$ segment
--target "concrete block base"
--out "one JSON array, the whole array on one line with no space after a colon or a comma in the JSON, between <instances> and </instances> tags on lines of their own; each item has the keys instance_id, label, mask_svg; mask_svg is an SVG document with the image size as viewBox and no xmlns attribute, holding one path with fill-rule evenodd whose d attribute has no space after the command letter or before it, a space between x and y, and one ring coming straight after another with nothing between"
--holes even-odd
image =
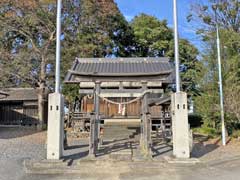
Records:
<instances>
[{"instance_id":1,"label":"concrete block base","mask_svg":"<svg viewBox=\"0 0 240 180\"><path fill-rule=\"evenodd\" d=\"M64 100L63 96L59 93L53 93L49 95L48 117L48 122L47 141L47 159L50 160L58 160L62 157L63 147L63 136L64 132L63 121L63 106Z\"/></svg>"},{"instance_id":2,"label":"concrete block base","mask_svg":"<svg viewBox=\"0 0 240 180\"><path fill-rule=\"evenodd\" d=\"M177 158L190 158L190 137L188 119L188 111L187 98L187 94L183 92L180 92L172 94L171 99L171 106L172 122L173 142L173 155Z\"/></svg>"},{"instance_id":3,"label":"concrete block base","mask_svg":"<svg viewBox=\"0 0 240 180\"><path fill-rule=\"evenodd\" d=\"M72 161L71 159L67 160L42 160L38 161L34 160L31 160L27 159L29 160L24 160L23 164L26 172L28 173L39 174L57 174L58 172L61 173L68 167L71 165Z\"/></svg>"},{"instance_id":4,"label":"concrete block base","mask_svg":"<svg viewBox=\"0 0 240 180\"><path fill-rule=\"evenodd\" d=\"M192 165L195 164L200 163L200 160L196 158L177 158L169 156L165 156L167 157L164 157L165 161L170 164L188 164Z\"/></svg>"}]
</instances>

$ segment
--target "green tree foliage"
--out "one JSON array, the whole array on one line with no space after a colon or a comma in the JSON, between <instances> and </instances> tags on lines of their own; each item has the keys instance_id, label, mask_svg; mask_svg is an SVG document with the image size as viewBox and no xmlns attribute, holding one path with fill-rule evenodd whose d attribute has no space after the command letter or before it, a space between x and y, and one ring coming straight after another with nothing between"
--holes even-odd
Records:
<instances>
[{"instance_id":1,"label":"green tree foliage","mask_svg":"<svg viewBox=\"0 0 240 180\"><path fill-rule=\"evenodd\" d=\"M116 5L113 0L85 0L83 1L77 0L73 2L66 1L64 4L66 15L64 20L64 24L68 27L64 33L65 38L63 44L62 52L63 58L64 68L62 72L63 76L66 74L66 70L69 69L72 62L76 57L128 57L132 55L133 47L134 43L133 38L133 32L130 26L121 13ZM75 93L68 93L75 90L73 85L69 85L64 86L64 91L66 95L70 95ZM71 96L69 99L73 99Z\"/></svg>"},{"instance_id":2,"label":"green tree foliage","mask_svg":"<svg viewBox=\"0 0 240 180\"><path fill-rule=\"evenodd\" d=\"M1 59L0 66L1 68L0 73L2 77L1 82L2 87L15 86L29 86L38 88L39 92L39 106L40 112L43 108L43 104L47 88L52 88L54 73L55 45L56 1L48 0L4 0L0 2L0 47ZM62 79L65 75L67 69L69 69L75 57L83 57L130 56L132 49L133 39L133 32L127 22L121 14L113 0L87 0L81 1L79 0L71 1L63 0L62 19ZM64 86L64 92L72 91L73 87ZM43 117L39 111L39 118ZM72 93L65 93L68 95Z\"/></svg>"},{"instance_id":3,"label":"green tree foliage","mask_svg":"<svg viewBox=\"0 0 240 180\"><path fill-rule=\"evenodd\" d=\"M1 79L1 83L2 87L11 86L30 86L38 89L39 118L40 122L43 122L44 112L44 102L46 97L46 93L51 73L48 70L47 65L51 63L54 58L55 25L55 16L56 12L54 6L49 6L45 1L31 0L24 0L20 1L14 0L4 0L0 2L0 53L1 75L6 78Z\"/></svg>"},{"instance_id":4,"label":"green tree foliage","mask_svg":"<svg viewBox=\"0 0 240 180\"><path fill-rule=\"evenodd\" d=\"M135 48L136 52L136 56L145 57L169 57L174 61L174 40L173 33L172 29L167 26L167 21L165 20L161 21L154 17L145 14L141 14L137 16L132 20L131 25L134 32L136 44ZM181 66L182 85L183 89L189 93L189 95L198 95L198 89L196 85L199 75L201 67L201 63L197 59L198 54L198 50L188 41L184 39L180 39L179 45Z\"/></svg>"},{"instance_id":5,"label":"green tree foliage","mask_svg":"<svg viewBox=\"0 0 240 180\"><path fill-rule=\"evenodd\" d=\"M199 52L198 52L197 48L193 45L187 40L183 39L179 39L179 50L180 64L180 68L181 82L183 90L187 92L189 96L193 97L198 96L200 92L199 93L198 83L202 74L202 70L203 64L198 59ZM174 58L174 41L172 40L170 44L170 46L169 51L165 54L173 60Z\"/></svg>"},{"instance_id":6,"label":"green tree foliage","mask_svg":"<svg viewBox=\"0 0 240 180\"><path fill-rule=\"evenodd\" d=\"M65 22L69 28L65 32L66 39L69 39L68 44L66 44L67 49L67 53L75 57L94 57L119 56L124 57L130 55L133 42L132 38L133 33L128 23L120 12L113 0L86 0L84 1L75 1L72 6L68 5L67 11L72 13L66 16ZM65 3L69 4L68 2Z\"/></svg>"},{"instance_id":7,"label":"green tree foliage","mask_svg":"<svg viewBox=\"0 0 240 180\"><path fill-rule=\"evenodd\" d=\"M222 69L224 92L225 117L226 117L228 129L239 128L240 112L239 106L240 80L240 67L239 58L240 48L239 44L240 32L240 2L237 0L220 0L216 2L209 0L208 5L197 3L192 6L193 12L188 18L190 21L197 22L199 26L197 33L199 33L203 38L205 45L205 47L202 60L204 65L202 80L200 86L202 91L201 96L196 99L196 111L201 114L204 120L205 125L209 127L220 128L220 115L218 81L217 53L216 48L216 23L219 23L220 33L222 64Z\"/></svg>"},{"instance_id":8,"label":"green tree foliage","mask_svg":"<svg viewBox=\"0 0 240 180\"><path fill-rule=\"evenodd\" d=\"M155 17L144 14L139 14L141 15L135 17L131 23L132 29L133 27L135 37L136 45L136 50L137 56L144 57L163 57L167 51L169 51L170 47L170 43L173 38L173 33L171 29L167 26L167 21L165 20L161 21L156 18Z\"/></svg>"}]
</instances>

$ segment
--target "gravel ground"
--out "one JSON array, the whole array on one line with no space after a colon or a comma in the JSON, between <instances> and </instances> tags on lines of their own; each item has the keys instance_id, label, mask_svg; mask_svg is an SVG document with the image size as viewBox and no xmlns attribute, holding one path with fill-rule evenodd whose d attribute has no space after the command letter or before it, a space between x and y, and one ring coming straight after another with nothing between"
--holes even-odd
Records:
<instances>
[{"instance_id":1,"label":"gravel ground","mask_svg":"<svg viewBox=\"0 0 240 180\"><path fill-rule=\"evenodd\" d=\"M46 131L39 132L35 129L31 127L0 127L0 159L22 159L26 158L37 159L46 159L46 139L47 135ZM227 146L223 147L219 138L211 139L207 139L203 137L196 137L195 144L193 150L192 156L198 158L202 160L213 160L230 158L236 156L240 156L240 141L236 139L229 139ZM69 146L65 152L64 150L64 157L78 159L87 155L88 151L88 139L80 139L82 140L72 138L67 141Z\"/></svg>"},{"instance_id":2,"label":"gravel ground","mask_svg":"<svg viewBox=\"0 0 240 180\"><path fill-rule=\"evenodd\" d=\"M28 127L11 127L13 128L0 127L0 180L24 180L65 179L105 179L100 177L93 178L89 178L87 174L81 178L78 176L61 176L45 175L47 176L29 175L25 174L22 165L23 159L29 158L38 160L46 158L46 131L40 132L36 131L36 129ZM240 160L223 164L218 166L206 168L187 168L183 171L182 169L174 168L167 169L166 172L160 170L154 173L149 174L148 172L139 173L123 174L110 179L143 179L166 179L187 180L194 179L199 180L206 179L222 180L229 179L237 179L240 175L239 168L240 164ZM221 142L219 139L203 140L195 140L195 145L193 155L204 161L211 161L231 158L233 157L240 156L240 142L234 139L230 141L226 147L221 146ZM88 152L88 140L71 139L68 141L69 147L64 153L66 158L71 158L78 160L79 158L87 156ZM162 150L162 147L158 148Z\"/></svg>"},{"instance_id":3,"label":"gravel ground","mask_svg":"<svg viewBox=\"0 0 240 180\"><path fill-rule=\"evenodd\" d=\"M21 159L26 158L39 159L43 159L46 157L45 153L46 131L41 132L37 132L35 128L29 127L12 127L8 128L4 127L0 127L0 158L3 159Z\"/></svg>"}]
</instances>

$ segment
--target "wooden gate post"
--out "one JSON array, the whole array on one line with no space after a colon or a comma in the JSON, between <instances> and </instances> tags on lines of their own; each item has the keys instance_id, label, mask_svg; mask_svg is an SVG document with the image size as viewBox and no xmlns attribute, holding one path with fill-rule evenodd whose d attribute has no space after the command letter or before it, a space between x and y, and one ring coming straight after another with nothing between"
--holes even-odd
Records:
<instances>
[{"instance_id":1,"label":"wooden gate post","mask_svg":"<svg viewBox=\"0 0 240 180\"><path fill-rule=\"evenodd\" d=\"M149 93L145 92L144 96L142 100L142 108L141 125L141 135L140 146L142 151L145 156L151 156L151 119L149 111L148 100ZM147 82L143 82L142 84L142 88L145 90L147 90Z\"/></svg>"},{"instance_id":2,"label":"wooden gate post","mask_svg":"<svg viewBox=\"0 0 240 180\"><path fill-rule=\"evenodd\" d=\"M95 126L96 132L97 144L97 149L98 149L100 141L100 100L99 96L100 92L100 88L101 82L97 81L96 83L95 81L95 86L94 101L94 110L95 114L96 128Z\"/></svg>"},{"instance_id":3,"label":"wooden gate post","mask_svg":"<svg viewBox=\"0 0 240 180\"><path fill-rule=\"evenodd\" d=\"M166 122L165 118L166 114L166 108L163 104L162 107L162 113L161 124L162 136L164 143L166 141L166 137L165 126Z\"/></svg>"},{"instance_id":4,"label":"wooden gate post","mask_svg":"<svg viewBox=\"0 0 240 180\"><path fill-rule=\"evenodd\" d=\"M95 113L91 113L90 116L90 128L89 143L89 157L93 158L94 157L96 156L97 146L98 141L97 134L97 128L96 117Z\"/></svg>"}]
</instances>

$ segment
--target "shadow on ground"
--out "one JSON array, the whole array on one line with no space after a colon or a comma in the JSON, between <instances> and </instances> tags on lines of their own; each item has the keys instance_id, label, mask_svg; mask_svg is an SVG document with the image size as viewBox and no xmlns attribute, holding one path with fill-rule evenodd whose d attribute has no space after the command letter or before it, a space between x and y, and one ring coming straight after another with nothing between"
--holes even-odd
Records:
<instances>
[{"instance_id":1,"label":"shadow on ground","mask_svg":"<svg viewBox=\"0 0 240 180\"><path fill-rule=\"evenodd\" d=\"M219 145L220 139L220 138L215 141L211 143L204 143L207 142L210 138L207 136L202 135L198 134L196 134L195 133L194 138L196 142L193 147L192 151L191 156L195 158L200 158L213 151L220 147Z\"/></svg>"},{"instance_id":2,"label":"shadow on ground","mask_svg":"<svg viewBox=\"0 0 240 180\"><path fill-rule=\"evenodd\" d=\"M125 127L127 128L119 127L109 127L104 131L102 143L97 153L96 158L104 157L103 159L111 157L107 155L122 155L126 154L126 156L131 156L135 159L142 157L139 143L140 141L139 127ZM215 150L219 147L220 138L215 141L208 141L209 137L202 135L194 135L194 144L192 152L191 157L196 158L200 158L211 152ZM70 142L67 148L65 148L64 154L64 158L67 159L79 160L88 156L89 150L89 141L86 137L85 139L76 139ZM152 137L152 158L156 160L160 160L167 156L171 156L173 153L173 148L172 144L168 138L164 142L162 137Z\"/></svg>"},{"instance_id":3,"label":"shadow on ground","mask_svg":"<svg viewBox=\"0 0 240 180\"><path fill-rule=\"evenodd\" d=\"M26 126L21 126L11 127L3 126L5 127L0 127L0 139L9 139L22 137L32 135L39 132L35 126L28 127Z\"/></svg>"}]
</instances>

